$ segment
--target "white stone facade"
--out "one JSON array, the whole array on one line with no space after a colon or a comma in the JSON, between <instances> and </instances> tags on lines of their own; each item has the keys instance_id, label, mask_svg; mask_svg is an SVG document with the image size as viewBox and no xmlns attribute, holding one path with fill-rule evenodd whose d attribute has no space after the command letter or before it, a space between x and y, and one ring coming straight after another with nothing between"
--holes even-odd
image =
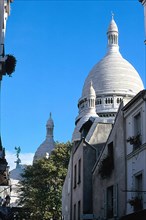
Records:
<instances>
[{"instance_id":1,"label":"white stone facade","mask_svg":"<svg viewBox=\"0 0 146 220\"><path fill-rule=\"evenodd\" d=\"M125 120L126 138L126 147L127 169L127 188L126 186L127 193L127 214L131 213L137 208L133 206L135 205L130 205L130 202L128 202L137 198L141 201L140 202L142 209L146 209L146 92L145 90L140 93L138 97L135 97L135 101L133 98L133 102L129 103L128 106L125 106L124 115Z\"/></svg>"}]
</instances>

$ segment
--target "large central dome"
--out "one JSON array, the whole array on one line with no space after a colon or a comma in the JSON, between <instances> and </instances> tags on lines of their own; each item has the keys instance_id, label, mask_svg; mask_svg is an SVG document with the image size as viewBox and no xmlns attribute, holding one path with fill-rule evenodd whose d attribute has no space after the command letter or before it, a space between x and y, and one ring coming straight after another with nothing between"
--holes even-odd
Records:
<instances>
[{"instance_id":1,"label":"large central dome","mask_svg":"<svg viewBox=\"0 0 146 220\"><path fill-rule=\"evenodd\" d=\"M134 96L135 95L141 90L143 89L143 84L141 79L139 75L135 69L128 61L123 58L119 52L120 51L115 51L117 52L109 52L100 62L95 65L89 74L85 81L82 93L82 97L86 97L87 96L87 92L90 85L90 81L94 82L93 83L93 86L96 93L97 97L102 95L109 94L125 95L125 94Z\"/></svg>"},{"instance_id":2,"label":"large central dome","mask_svg":"<svg viewBox=\"0 0 146 220\"><path fill-rule=\"evenodd\" d=\"M109 121L113 123L121 101L126 97L127 101L131 99L140 91L144 89L143 83L138 73L132 65L126 60L122 56L119 51L118 38L118 28L112 16L112 19L108 28L107 34L108 42L108 50L106 54L102 60L96 64L90 72L85 81L82 92L82 95L78 102L79 113L75 121L76 126L73 135L72 140L80 140L80 130L83 124L87 121L92 117L98 117L98 121L99 120ZM92 94L90 93L92 88Z\"/></svg>"},{"instance_id":3,"label":"large central dome","mask_svg":"<svg viewBox=\"0 0 146 220\"><path fill-rule=\"evenodd\" d=\"M81 98L80 98L78 103L79 111L79 115L77 118L77 122L84 114L84 109L86 105L86 102L91 81L96 94L96 113L101 117L115 117L117 111L121 100L126 96L133 98L138 92L144 89L143 83L138 73L132 65L126 60L122 56L119 51L118 38L118 28L112 16L112 19L108 28L107 34L108 40L108 49L107 53L104 58L93 67L86 79L83 87L82 94Z\"/></svg>"}]
</instances>

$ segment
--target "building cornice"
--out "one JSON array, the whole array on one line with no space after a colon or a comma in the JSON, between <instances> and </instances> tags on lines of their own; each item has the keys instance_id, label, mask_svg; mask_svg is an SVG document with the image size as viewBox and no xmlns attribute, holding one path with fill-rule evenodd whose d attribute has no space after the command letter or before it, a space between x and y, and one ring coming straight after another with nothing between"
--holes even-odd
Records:
<instances>
[{"instance_id":1,"label":"building cornice","mask_svg":"<svg viewBox=\"0 0 146 220\"><path fill-rule=\"evenodd\" d=\"M134 157L135 156L136 156L141 152L145 150L146 150L146 143L144 144L140 147L133 151L129 154L127 156L127 160L128 160Z\"/></svg>"}]
</instances>

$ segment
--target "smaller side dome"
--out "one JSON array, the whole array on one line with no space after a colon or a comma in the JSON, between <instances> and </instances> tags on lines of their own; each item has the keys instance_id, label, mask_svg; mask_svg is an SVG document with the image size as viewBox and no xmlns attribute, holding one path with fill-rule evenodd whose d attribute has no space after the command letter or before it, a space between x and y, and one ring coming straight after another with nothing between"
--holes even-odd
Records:
<instances>
[{"instance_id":1,"label":"smaller side dome","mask_svg":"<svg viewBox=\"0 0 146 220\"><path fill-rule=\"evenodd\" d=\"M89 94L89 96L94 96L96 99L96 95L95 90L94 91L92 80L90 83Z\"/></svg>"},{"instance_id":2,"label":"smaller side dome","mask_svg":"<svg viewBox=\"0 0 146 220\"><path fill-rule=\"evenodd\" d=\"M43 142L37 149L34 156L33 161L33 163L40 159L47 157L45 156L49 154L50 154L53 149L55 148L55 144L53 136L54 124L53 120L51 116L51 112L50 114L50 117L46 124L46 138Z\"/></svg>"}]
</instances>

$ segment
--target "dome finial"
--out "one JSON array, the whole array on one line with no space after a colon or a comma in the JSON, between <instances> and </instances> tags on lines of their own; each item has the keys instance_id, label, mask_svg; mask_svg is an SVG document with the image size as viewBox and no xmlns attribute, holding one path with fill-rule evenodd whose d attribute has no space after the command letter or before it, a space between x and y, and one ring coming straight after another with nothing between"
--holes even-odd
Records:
<instances>
[{"instance_id":1,"label":"dome finial","mask_svg":"<svg viewBox=\"0 0 146 220\"><path fill-rule=\"evenodd\" d=\"M52 118L52 113L50 111L50 118Z\"/></svg>"},{"instance_id":2,"label":"dome finial","mask_svg":"<svg viewBox=\"0 0 146 220\"><path fill-rule=\"evenodd\" d=\"M113 11L111 11L112 19L113 21L114 19L114 15Z\"/></svg>"}]
</instances>

